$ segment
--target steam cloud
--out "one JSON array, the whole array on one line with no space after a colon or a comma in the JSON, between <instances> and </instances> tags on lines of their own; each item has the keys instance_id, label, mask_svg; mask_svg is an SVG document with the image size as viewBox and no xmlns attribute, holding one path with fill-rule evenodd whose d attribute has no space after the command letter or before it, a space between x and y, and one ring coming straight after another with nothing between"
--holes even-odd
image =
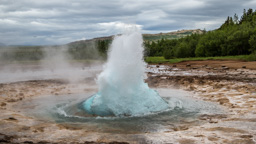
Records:
<instances>
[{"instance_id":1,"label":"steam cloud","mask_svg":"<svg viewBox=\"0 0 256 144\"><path fill-rule=\"evenodd\" d=\"M14 57L18 54L15 54L15 49L8 47L0 47L0 83L12 82L32 80L58 79L62 79L72 83L80 82L84 80L89 77L95 77L95 73L96 75L101 69L101 65L98 63L89 63L86 61L75 61L73 57L68 53L69 47L65 46L51 47L47 47L41 48L43 57L39 60L29 61L6 60L6 54L8 53L10 57ZM98 56L98 53L93 52L93 55Z\"/></svg>"}]
</instances>

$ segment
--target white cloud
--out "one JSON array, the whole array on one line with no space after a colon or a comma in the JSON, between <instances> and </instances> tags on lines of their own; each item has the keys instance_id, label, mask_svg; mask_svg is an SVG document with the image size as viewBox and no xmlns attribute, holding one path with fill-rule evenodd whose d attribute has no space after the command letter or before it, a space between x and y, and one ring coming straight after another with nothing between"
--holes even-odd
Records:
<instances>
[{"instance_id":1,"label":"white cloud","mask_svg":"<svg viewBox=\"0 0 256 144\"><path fill-rule=\"evenodd\" d=\"M142 32L147 33L154 33L172 31L182 29L190 29L205 28L208 30L216 29L223 23L227 16L231 16L235 13L241 16L243 9L254 8L256 7L256 0L250 0L246 1L238 0L229 1L217 0L179 0L181 1L173 0L106 0L43 0L0 0L0 42L7 44L32 44L36 45L49 44L63 44L85 38L89 39L95 37L106 36L121 33L128 24L135 24L142 29Z\"/></svg>"},{"instance_id":2,"label":"white cloud","mask_svg":"<svg viewBox=\"0 0 256 144\"><path fill-rule=\"evenodd\" d=\"M0 24L16 24L18 23L14 20L8 19L0 19Z\"/></svg>"},{"instance_id":3,"label":"white cloud","mask_svg":"<svg viewBox=\"0 0 256 144\"><path fill-rule=\"evenodd\" d=\"M202 21L194 22L195 25L193 26L198 28L201 29L205 29L209 30L216 29L220 27L224 20L225 19L221 19L217 20L212 20Z\"/></svg>"},{"instance_id":4,"label":"white cloud","mask_svg":"<svg viewBox=\"0 0 256 144\"><path fill-rule=\"evenodd\" d=\"M119 22L111 22L107 23L99 23L99 26L105 29L114 29L119 31L125 29L125 28L134 26L134 24L130 24ZM142 28L142 25L135 25L136 27L141 28Z\"/></svg>"},{"instance_id":5,"label":"white cloud","mask_svg":"<svg viewBox=\"0 0 256 144\"><path fill-rule=\"evenodd\" d=\"M157 21L162 20L166 18L167 18L168 14L166 13L162 10L158 9L152 9L154 10L149 10L143 11L139 14L138 14L137 18L138 20L149 21Z\"/></svg>"},{"instance_id":6,"label":"white cloud","mask_svg":"<svg viewBox=\"0 0 256 144\"><path fill-rule=\"evenodd\" d=\"M29 22L33 25L43 27L49 27L49 25L47 24L42 23L34 21L31 21L33 22Z\"/></svg>"},{"instance_id":7,"label":"white cloud","mask_svg":"<svg viewBox=\"0 0 256 144\"><path fill-rule=\"evenodd\" d=\"M243 6L246 7L255 8L256 2L256 0L249 0L249 1L244 3Z\"/></svg>"},{"instance_id":8,"label":"white cloud","mask_svg":"<svg viewBox=\"0 0 256 144\"><path fill-rule=\"evenodd\" d=\"M192 0L179 0L181 1L172 2L174 3L170 5L166 5L165 8L168 10L174 11L181 10L181 9L184 10L196 9L201 8L205 6L205 2L206 2L208 1ZM168 8L170 9L167 9Z\"/></svg>"}]
</instances>

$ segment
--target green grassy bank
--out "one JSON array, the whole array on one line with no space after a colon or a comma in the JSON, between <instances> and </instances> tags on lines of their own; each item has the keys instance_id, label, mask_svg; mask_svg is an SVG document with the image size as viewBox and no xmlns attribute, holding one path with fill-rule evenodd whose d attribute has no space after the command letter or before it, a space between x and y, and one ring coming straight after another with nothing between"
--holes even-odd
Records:
<instances>
[{"instance_id":1,"label":"green grassy bank","mask_svg":"<svg viewBox=\"0 0 256 144\"><path fill-rule=\"evenodd\" d=\"M178 58L166 59L163 57L147 57L145 58L145 62L150 63L176 63L186 61L194 61L211 60L238 60L247 61L251 61L255 60L251 58L251 55L240 55L236 56L227 56L211 57L200 57L184 58Z\"/></svg>"}]
</instances>

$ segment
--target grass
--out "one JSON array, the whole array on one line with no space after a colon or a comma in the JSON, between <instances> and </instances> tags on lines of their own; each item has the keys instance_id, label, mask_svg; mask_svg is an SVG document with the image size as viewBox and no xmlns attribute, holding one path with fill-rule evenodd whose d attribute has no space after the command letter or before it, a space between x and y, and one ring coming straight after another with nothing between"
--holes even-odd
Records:
<instances>
[{"instance_id":1,"label":"grass","mask_svg":"<svg viewBox=\"0 0 256 144\"><path fill-rule=\"evenodd\" d=\"M147 63L176 63L186 61L194 61L211 60L237 60L250 61L249 56L250 55L239 55L237 56L226 56L210 57L201 57L185 58L180 58L166 59L163 57L146 57L145 60Z\"/></svg>"}]
</instances>

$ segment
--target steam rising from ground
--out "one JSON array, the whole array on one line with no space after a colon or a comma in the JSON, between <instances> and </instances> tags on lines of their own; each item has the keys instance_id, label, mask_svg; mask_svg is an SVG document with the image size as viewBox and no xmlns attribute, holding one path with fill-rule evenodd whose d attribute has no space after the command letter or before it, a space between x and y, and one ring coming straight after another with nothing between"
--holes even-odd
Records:
<instances>
[{"instance_id":1,"label":"steam rising from ground","mask_svg":"<svg viewBox=\"0 0 256 144\"><path fill-rule=\"evenodd\" d=\"M67 53L68 49L68 47L64 46L62 46L58 48L48 47L43 48L44 55L44 59L41 60L41 66L46 68L50 68L52 70L60 69L64 69L69 67L71 66L69 62L70 62L71 58L69 54Z\"/></svg>"},{"instance_id":2,"label":"steam rising from ground","mask_svg":"<svg viewBox=\"0 0 256 144\"><path fill-rule=\"evenodd\" d=\"M68 51L68 47L64 46L63 46L56 48L50 47L46 47L43 49L44 55L44 59L41 60L40 63L41 68L45 70L50 70L52 74L60 76L59 77L59 78L66 79L70 82L75 82L79 81L80 77L82 73L80 67L80 71L78 68L78 66L72 65L72 58L67 51Z\"/></svg>"},{"instance_id":3,"label":"steam rising from ground","mask_svg":"<svg viewBox=\"0 0 256 144\"><path fill-rule=\"evenodd\" d=\"M57 46L49 47L51 46L47 47L41 48L43 57L39 60L29 60L24 61L6 60L6 53L15 58L15 52L18 53L14 49L10 47L0 48L0 83L12 82L21 81L31 80L54 79L63 79L73 83L79 82L87 77L93 76L101 70L101 65L99 61L97 64L92 63L88 63L85 61L78 61L80 62L75 61L73 57L68 53L69 47L65 46L61 46L55 47ZM94 53L96 58L98 55ZM96 52L96 47L95 50Z\"/></svg>"}]
</instances>

